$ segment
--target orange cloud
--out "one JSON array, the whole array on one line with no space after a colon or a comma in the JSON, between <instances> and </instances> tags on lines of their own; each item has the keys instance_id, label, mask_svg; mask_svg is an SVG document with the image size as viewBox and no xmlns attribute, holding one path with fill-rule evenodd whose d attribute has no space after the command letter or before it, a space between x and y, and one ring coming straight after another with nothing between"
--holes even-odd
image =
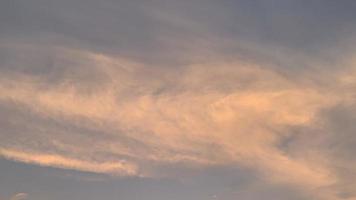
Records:
<instances>
[{"instance_id":1,"label":"orange cloud","mask_svg":"<svg viewBox=\"0 0 356 200\"><path fill-rule=\"evenodd\" d=\"M0 149L0 153L3 157L22 162L42 165L45 166L57 167L58 168L72 169L84 171L102 173L106 173L116 175L137 175L137 168L135 165L125 162L126 161L106 162L86 161L77 159L73 159L69 158L59 155L53 155L41 153L30 153L13 150L7 149Z\"/></svg>"},{"instance_id":2,"label":"orange cloud","mask_svg":"<svg viewBox=\"0 0 356 200\"><path fill-rule=\"evenodd\" d=\"M237 61L228 63L222 62L186 66L179 74L172 74L177 71L153 70L153 79L142 74L144 65L132 61L84 52L76 52L80 58L93 65L107 77L108 81L101 89L88 93L80 93L77 86L66 83L44 90L40 88L37 80L33 77L20 75L14 80L7 80L0 87L0 99L13 101L27 106L41 115L57 119L67 119L82 126L90 126L103 131L102 135L95 135L92 142L74 141L74 146L64 144L59 136L51 135L54 145L65 150L70 149L71 155L57 153L51 154L32 147L35 153L23 152L18 146L2 147L0 152L3 157L23 162L55 167L120 175L156 175L155 169L144 167L151 162L159 164L177 164L181 163L203 167L214 165L238 164L258 171L267 179L273 182L283 182L296 185L309 191L313 191L333 185L337 179L328 165L313 158L294 158L281 150L276 146L283 138L292 134L287 127L300 126L313 126L319 111L337 104L345 100L345 96L334 91L325 92L323 88L293 81L270 69L264 69L258 65ZM103 154L124 155L128 161L111 160L97 152L105 152ZM101 145L101 137L106 134L113 138L110 142ZM75 121L79 117L90 121L89 125ZM32 140L36 140L46 135L37 134ZM87 147L95 144L95 150L89 151ZM137 143L122 142L123 138Z\"/></svg>"}]
</instances>

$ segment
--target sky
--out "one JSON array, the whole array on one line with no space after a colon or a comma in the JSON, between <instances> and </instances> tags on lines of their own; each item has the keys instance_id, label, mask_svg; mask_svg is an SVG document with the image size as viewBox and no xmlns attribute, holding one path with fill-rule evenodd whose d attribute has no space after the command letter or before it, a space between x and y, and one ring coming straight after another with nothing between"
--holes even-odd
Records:
<instances>
[{"instance_id":1,"label":"sky","mask_svg":"<svg viewBox=\"0 0 356 200\"><path fill-rule=\"evenodd\" d=\"M97 0L0 0L0 200L240 200L356 200L356 1L350 0Z\"/></svg>"}]
</instances>

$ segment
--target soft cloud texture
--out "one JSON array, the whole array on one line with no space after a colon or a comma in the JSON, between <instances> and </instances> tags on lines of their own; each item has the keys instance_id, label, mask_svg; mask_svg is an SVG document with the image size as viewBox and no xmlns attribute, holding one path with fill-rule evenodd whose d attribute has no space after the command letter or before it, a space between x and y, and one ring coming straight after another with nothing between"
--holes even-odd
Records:
<instances>
[{"instance_id":1,"label":"soft cloud texture","mask_svg":"<svg viewBox=\"0 0 356 200\"><path fill-rule=\"evenodd\" d=\"M307 150L297 146L289 152L279 146L289 138L297 137L300 133L292 130L300 128L310 129L304 141L318 136L312 129L323 129L320 119L322 111L341 105L347 105L355 99L349 88L355 85L349 73L338 72L337 74L323 77L334 83L334 89L325 88L302 77L295 80L289 79L272 68L264 68L261 63L254 63L238 60L192 64L175 69L154 68L141 63L117 57L112 57L85 51L60 48L54 48L54 52L59 54L61 58L53 58L52 65L64 77L56 77L56 82L46 80L47 76L13 71L1 79L1 105L10 113L0 122L7 127L3 131L1 142L1 154L6 158L28 163L116 175L161 176L155 168L159 166L181 165L190 168L205 168L218 165L237 165L254 169L270 182L290 184L302 189L313 195L313 198L334 199L338 197L338 185L341 177L336 172L332 161L333 157L327 151L315 152L316 149ZM25 52L37 47L29 46L20 49ZM70 64L75 62L75 68Z\"/></svg>"},{"instance_id":2,"label":"soft cloud texture","mask_svg":"<svg viewBox=\"0 0 356 200\"><path fill-rule=\"evenodd\" d=\"M10 200L22 200L27 199L28 195L27 193L18 193L14 195Z\"/></svg>"},{"instance_id":3,"label":"soft cloud texture","mask_svg":"<svg viewBox=\"0 0 356 200\"><path fill-rule=\"evenodd\" d=\"M122 1L118 4L109 0L99 4L95 1L59 1L48 3L41 0L21 1L6 1L0 8L0 46L0 156L6 159L28 164L110 175L116 177L166 178L187 181L184 177L199 170L239 168L247 175L259 177L259 183L245 182L238 186L229 186L226 199L259 199L265 196L274 200L273 194L278 194L286 199L354 200L356 195L354 178L355 164L355 106L356 70L353 47L354 13L355 3L345 1L343 5L330 1L272 1L268 3L260 1L204 1L196 0L187 2L169 1ZM210 194L214 199L224 194ZM256 196L258 191L266 195Z\"/></svg>"}]
</instances>

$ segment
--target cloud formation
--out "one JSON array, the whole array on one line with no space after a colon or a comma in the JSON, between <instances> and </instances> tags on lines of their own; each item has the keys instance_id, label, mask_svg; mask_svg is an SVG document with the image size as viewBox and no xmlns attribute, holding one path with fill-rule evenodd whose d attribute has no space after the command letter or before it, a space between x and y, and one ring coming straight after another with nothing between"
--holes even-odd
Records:
<instances>
[{"instance_id":1,"label":"cloud formation","mask_svg":"<svg viewBox=\"0 0 356 200\"><path fill-rule=\"evenodd\" d=\"M10 200L23 200L28 198L28 194L26 193L18 193L14 195Z\"/></svg>"},{"instance_id":2,"label":"cloud formation","mask_svg":"<svg viewBox=\"0 0 356 200\"><path fill-rule=\"evenodd\" d=\"M117 4L111 1L104 1L99 4L95 1L59 1L48 4L41 0L21 1L5 1L0 10L0 154L3 158L23 163L119 176L160 177L180 178L174 171L180 168L191 170L230 167L238 167L250 170L265 183L248 186L257 191L264 191L277 186L293 189L308 199L333 200L354 200L356 196L354 176L355 166L355 105L356 71L353 46L354 36L355 3L350 2L336 3L332 1L298 1L288 0L257 3L249 0L233 1L207 1L195 0L187 2L159 0L144 2L133 0ZM254 199L246 194L245 199Z\"/></svg>"},{"instance_id":3,"label":"cloud formation","mask_svg":"<svg viewBox=\"0 0 356 200\"><path fill-rule=\"evenodd\" d=\"M323 75L326 80L334 83L333 88L323 86L303 77L293 80L273 69L262 65L241 60L194 63L174 69L157 68L135 61L86 51L62 48L53 49L60 57L51 58L51 67L62 76L47 80L49 74L37 74L35 66L24 73L20 59L13 70L5 72L8 76L1 76L1 108L6 114L2 115L1 122L4 126L1 136L1 155L7 159L48 166L115 175L161 176L155 167L180 165L189 168L206 168L210 166L237 165L256 170L261 176L275 184L290 184L302 189L318 198L329 199L337 199L340 175L336 172L332 161L333 157L312 144L308 147L296 146L289 148L294 142L293 138L301 139L301 143L321 136L313 131L322 131L323 111L342 105L347 105L354 101L354 95L350 89L356 85L351 73L338 72L334 75ZM305 138L299 137L298 129L306 129ZM28 46L19 49L26 52L36 47ZM28 57L35 63L36 58ZM11 51L17 50L10 46Z\"/></svg>"}]
</instances>

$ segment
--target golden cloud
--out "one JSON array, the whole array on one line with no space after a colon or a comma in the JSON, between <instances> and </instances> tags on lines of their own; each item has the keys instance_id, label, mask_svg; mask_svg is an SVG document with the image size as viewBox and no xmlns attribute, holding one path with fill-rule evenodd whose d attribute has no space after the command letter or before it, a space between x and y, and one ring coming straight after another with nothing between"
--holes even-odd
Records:
<instances>
[{"instance_id":1,"label":"golden cloud","mask_svg":"<svg viewBox=\"0 0 356 200\"><path fill-rule=\"evenodd\" d=\"M34 146L30 147L32 153L21 151L21 145L2 147L0 153L6 158L28 163L71 169L118 175L155 175L154 169L145 169L145 163L194 165L200 167L207 167L213 165L223 165L236 164L257 170L266 178L274 182L284 182L306 188L311 191L330 186L337 180L328 165L313 158L294 158L281 150L276 146L282 139L292 134L287 127L300 126L312 126L320 110L333 106L345 100L344 93L336 95L337 91L325 92L324 88L291 80L270 68L264 68L259 65L237 61L231 62L221 62L190 65L180 69L162 69L119 58L98 55L88 52L60 50L71 59L77 57L92 65L106 76L108 83L99 89L86 93L80 92L78 86L64 80L50 89L41 89L39 79L19 73L10 79L4 80L0 87L0 99L19 103L28 107L40 115L56 119L66 119L82 126L95 126L103 135L95 135L92 142L74 141L74 145L64 144L59 137L54 134L50 136L54 146L70 151L71 155L56 153L42 152ZM127 160L114 159L102 156L96 152L115 155L124 155ZM106 144L101 140L106 133L115 139ZM90 121L89 125L73 120L79 117ZM123 137L138 142L133 144L122 142ZM35 141L41 137L46 137L45 133L37 135L31 139ZM145 76L148 67L152 67L151 76ZM340 80L351 80L346 77ZM94 146L91 150L86 148Z\"/></svg>"}]
</instances>

